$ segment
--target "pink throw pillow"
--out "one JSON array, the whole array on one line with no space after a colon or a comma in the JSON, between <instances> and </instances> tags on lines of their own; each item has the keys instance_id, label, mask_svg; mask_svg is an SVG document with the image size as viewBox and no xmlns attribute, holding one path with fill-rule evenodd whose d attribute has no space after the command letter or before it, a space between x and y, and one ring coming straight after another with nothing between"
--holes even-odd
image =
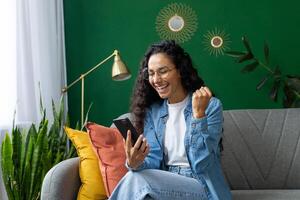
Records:
<instances>
[{"instance_id":1,"label":"pink throw pillow","mask_svg":"<svg viewBox=\"0 0 300 200\"><path fill-rule=\"evenodd\" d=\"M93 148L96 154L99 159L99 165L100 171L102 175L105 188L109 197L122 177L126 174L128 170L125 166L126 157L123 138L119 132L116 128L110 128L99 125L98 124L89 122L86 126L88 131Z\"/></svg>"}]
</instances>

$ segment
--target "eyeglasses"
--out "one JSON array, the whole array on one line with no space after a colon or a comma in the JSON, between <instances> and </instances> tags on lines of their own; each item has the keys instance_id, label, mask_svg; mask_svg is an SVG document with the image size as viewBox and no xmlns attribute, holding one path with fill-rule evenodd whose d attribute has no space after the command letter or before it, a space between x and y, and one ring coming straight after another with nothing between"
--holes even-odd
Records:
<instances>
[{"instance_id":1,"label":"eyeglasses","mask_svg":"<svg viewBox=\"0 0 300 200\"><path fill-rule=\"evenodd\" d=\"M162 67L155 71L148 71L148 68L145 68L143 71L143 78L146 80L153 80L155 75L155 74L159 76L159 77L163 79L168 77L170 71L171 71L176 68L172 68Z\"/></svg>"}]
</instances>

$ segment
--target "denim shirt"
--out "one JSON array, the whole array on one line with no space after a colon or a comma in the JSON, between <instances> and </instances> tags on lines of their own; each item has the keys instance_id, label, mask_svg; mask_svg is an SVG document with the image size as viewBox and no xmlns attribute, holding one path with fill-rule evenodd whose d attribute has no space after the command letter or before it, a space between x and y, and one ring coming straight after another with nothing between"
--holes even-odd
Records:
<instances>
[{"instance_id":1,"label":"denim shirt","mask_svg":"<svg viewBox=\"0 0 300 200\"><path fill-rule=\"evenodd\" d=\"M192 108L192 94L189 94L189 99L186 107L184 111L184 115L186 123L186 130L184 142L187 158L194 176L198 180L205 184L206 184L213 200L220 200L218 199L226 200L231 199L231 195L230 190L224 178L220 162L220 151L219 142L222 135L222 126L223 122L222 105L218 98L212 97L205 112L206 116L198 119L193 117ZM144 161L137 170L148 169L165 169L163 141L166 125L168 118L168 113L167 100L162 101L154 104L147 110L144 125L144 134L150 147L150 151Z\"/></svg>"}]
</instances>

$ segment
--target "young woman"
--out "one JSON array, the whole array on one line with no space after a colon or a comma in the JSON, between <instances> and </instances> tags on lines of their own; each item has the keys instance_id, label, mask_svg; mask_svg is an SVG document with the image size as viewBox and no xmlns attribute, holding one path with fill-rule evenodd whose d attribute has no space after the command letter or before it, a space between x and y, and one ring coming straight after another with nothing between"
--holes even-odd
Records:
<instances>
[{"instance_id":1,"label":"young woman","mask_svg":"<svg viewBox=\"0 0 300 200\"><path fill-rule=\"evenodd\" d=\"M231 194L223 175L220 162L220 141L222 134L222 127L223 119L221 102L213 96L209 88L205 86L203 80L198 76L197 71L193 66L190 56L177 44L173 41L163 41L159 43L151 45L145 55L141 65L133 93L131 109L137 130L142 133L136 143L132 144L130 130L127 136L125 147L129 171L119 183L110 198L126 200L144 199L171 200L179 199L198 200L231 200Z\"/></svg>"}]
</instances>

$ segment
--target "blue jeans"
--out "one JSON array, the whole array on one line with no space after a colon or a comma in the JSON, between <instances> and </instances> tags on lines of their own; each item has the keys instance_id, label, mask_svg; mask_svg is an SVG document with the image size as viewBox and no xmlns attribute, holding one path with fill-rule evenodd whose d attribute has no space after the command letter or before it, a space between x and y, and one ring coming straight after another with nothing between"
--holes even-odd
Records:
<instances>
[{"instance_id":1,"label":"blue jeans","mask_svg":"<svg viewBox=\"0 0 300 200\"><path fill-rule=\"evenodd\" d=\"M130 170L121 180L111 195L110 200L148 200L152 199L157 200L208 200L208 191L206 185L198 181L192 177L191 168L169 167L169 172L167 171L152 169L147 169L140 171L135 172Z\"/></svg>"}]
</instances>

